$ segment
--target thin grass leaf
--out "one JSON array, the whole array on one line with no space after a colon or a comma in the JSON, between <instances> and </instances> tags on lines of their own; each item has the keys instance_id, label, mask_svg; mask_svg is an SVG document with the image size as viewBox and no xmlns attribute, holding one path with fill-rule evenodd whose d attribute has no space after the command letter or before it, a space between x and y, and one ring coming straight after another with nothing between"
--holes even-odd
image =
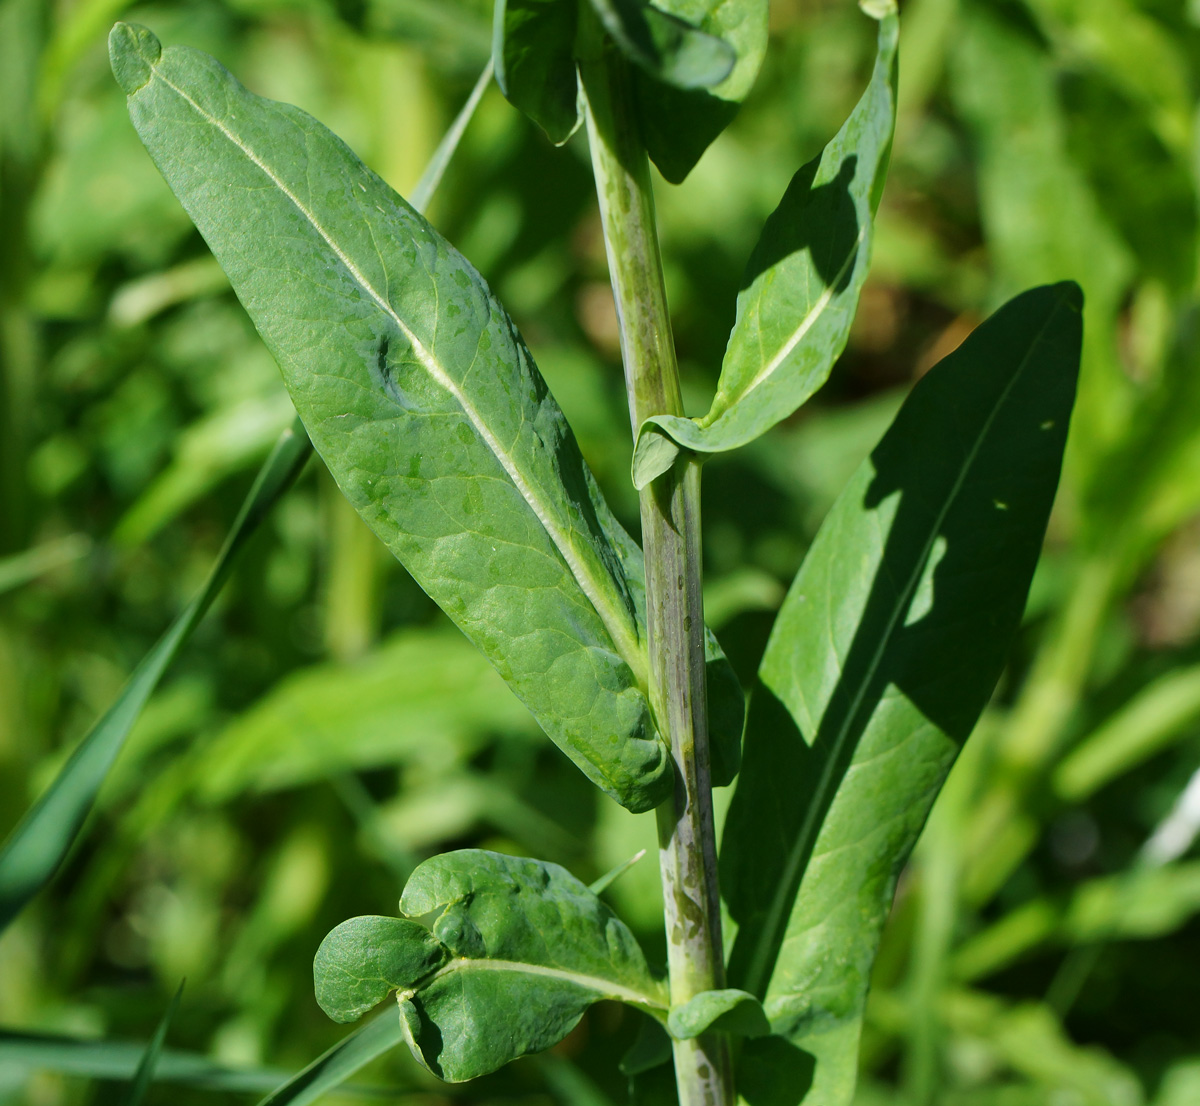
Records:
<instances>
[{"instance_id":1,"label":"thin grass leaf","mask_svg":"<svg viewBox=\"0 0 1200 1106\"><path fill-rule=\"evenodd\" d=\"M120 696L78 746L53 782L14 830L0 852L0 931L7 927L33 896L50 881L68 852L93 805L103 781L137 719L164 674L203 617L229 575L236 557L274 505L292 484L312 449L299 420L282 436L258 474L203 588L138 666Z\"/></svg>"},{"instance_id":2,"label":"thin grass leaf","mask_svg":"<svg viewBox=\"0 0 1200 1106\"><path fill-rule=\"evenodd\" d=\"M71 534L0 559L0 594L19 588L54 570L74 562L85 556L92 548L91 541L83 534Z\"/></svg>"},{"instance_id":3,"label":"thin grass leaf","mask_svg":"<svg viewBox=\"0 0 1200 1106\"><path fill-rule=\"evenodd\" d=\"M125 1101L125 1106L140 1106L150 1085L153 1080L171 1022L180 1004L185 982L181 982L179 987L169 1004L153 1036L147 1045L146 1049L135 1073L129 1093Z\"/></svg>"},{"instance_id":4,"label":"thin grass leaf","mask_svg":"<svg viewBox=\"0 0 1200 1106\"><path fill-rule=\"evenodd\" d=\"M145 1043L101 1040L84 1040L67 1036L0 1030L0 1065L15 1071L48 1071L83 1078L124 1081L133 1078L146 1052ZM198 1054L164 1048L159 1052L154 1080L219 1091L262 1093L278 1085L289 1076L285 1070L268 1068L240 1069L226 1067Z\"/></svg>"},{"instance_id":5,"label":"thin grass leaf","mask_svg":"<svg viewBox=\"0 0 1200 1106\"><path fill-rule=\"evenodd\" d=\"M457 150L465 131L492 79L494 71L493 61L489 58L464 105L440 142L418 182L412 190L409 201L415 210L424 213L440 184L445 171Z\"/></svg>"},{"instance_id":6,"label":"thin grass leaf","mask_svg":"<svg viewBox=\"0 0 1200 1106\"><path fill-rule=\"evenodd\" d=\"M261 1100L258 1106L303 1106L339 1086L364 1066L404 1040L400 1020L395 1010L387 1009L346 1037Z\"/></svg>"}]
</instances>

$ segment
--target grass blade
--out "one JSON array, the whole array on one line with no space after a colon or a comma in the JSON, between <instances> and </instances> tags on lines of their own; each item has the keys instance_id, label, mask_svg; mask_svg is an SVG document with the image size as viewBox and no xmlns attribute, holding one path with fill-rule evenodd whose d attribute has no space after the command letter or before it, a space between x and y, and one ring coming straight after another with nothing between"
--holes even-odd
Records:
<instances>
[{"instance_id":1,"label":"grass blade","mask_svg":"<svg viewBox=\"0 0 1200 1106\"><path fill-rule=\"evenodd\" d=\"M394 1009L389 1008L346 1037L260 1101L259 1106L303 1106L338 1086L364 1066L403 1040L400 1018Z\"/></svg>"},{"instance_id":2,"label":"grass blade","mask_svg":"<svg viewBox=\"0 0 1200 1106\"><path fill-rule=\"evenodd\" d=\"M140 1106L153 1079L162 1051L170 1024L180 1004L184 986L182 981L169 1004L153 1036L148 1044L135 1073L131 1088L125 1102L125 1106Z\"/></svg>"},{"instance_id":3,"label":"grass blade","mask_svg":"<svg viewBox=\"0 0 1200 1106\"><path fill-rule=\"evenodd\" d=\"M0 851L0 929L1 933L37 892L49 882L67 854L93 804L104 779L133 726L162 677L205 614L230 573L234 559L278 499L286 492L312 449L298 420L281 438L260 471L238 515L204 587L140 663L119 697L81 742L52 783L18 825Z\"/></svg>"}]
</instances>

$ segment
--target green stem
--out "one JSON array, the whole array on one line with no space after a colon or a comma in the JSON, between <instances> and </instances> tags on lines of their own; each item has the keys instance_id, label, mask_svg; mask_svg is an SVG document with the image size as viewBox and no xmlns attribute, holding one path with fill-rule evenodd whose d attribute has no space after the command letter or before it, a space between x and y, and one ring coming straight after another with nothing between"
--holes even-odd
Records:
<instances>
[{"instance_id":1,"label":"green stem","mask_svg":"<svg viewBox=\"0 0 1200 1106\"><path fill-rule=\"evenodd\" d=\"M672 1006L724 984L709 760L701 582L699 462L686 457L641 493L640 506L646 569L651 703L662 731L668 736L677 773L674 797L657 811ZM586 96L588 133L620 330L633 431L653 414L683 415L677 366L658 246L649 165L633 109L628 72L583 4L579 58ZM728 1042L720 1034L673 1043L680 1106L726 1106L733 1101Z\"/></svg>"}]
</instances>

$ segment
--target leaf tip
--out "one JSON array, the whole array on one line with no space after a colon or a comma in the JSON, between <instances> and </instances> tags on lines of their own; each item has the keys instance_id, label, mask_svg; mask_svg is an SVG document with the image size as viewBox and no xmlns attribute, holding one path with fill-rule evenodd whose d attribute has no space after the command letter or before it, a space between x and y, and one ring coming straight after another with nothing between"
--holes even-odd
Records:
<instances>
[{"instance_id":1,"label":"leaf tip","mask_svg":"<svg viewBox=\"0 0 1200 1106\"><path fill-rule=\"evenodd\" d=\"M138 24L116 22L109 36L109 56L114 76L128 96L132 96L149 82L153 74L153 69L161 57L162 49L160 40L147 28Z\"/></svg>"},{"instance_id":2,"label":"leaf tip","mask_svg":"<svg viewBox=\"0 0 1200 1106\"><path fill-rule=\"evenodd\" d=\"M859 0L859 6L862 11L873 19L881 21L890 16L898 14L898 6L896 0Z\"/></svg>"},{"instance_id":3,"label":"leaf tip","mask_svg":"<svg viewBox=\"0 0 1200 1106\"><path fill-rule=\"evenodd\" d=\"M1059 283L1056 287L1060 298L1063 303L1077 311L1082 312L1085 297L1081 286L1073 280L1067 280Z\"/></svg>"},{"instance_id":4,"label":"leaf tip","mask_svg":"<svg viewBox=\"0 0 1200 1106\"><path fill-rule=\"evenodd\" d=\"M637 490L641 491L653 481L669 470L680 452L680 446L661 428L647 421L640 429L635 447L631 471L632 482Z\"/></svg>"}]
</instances>

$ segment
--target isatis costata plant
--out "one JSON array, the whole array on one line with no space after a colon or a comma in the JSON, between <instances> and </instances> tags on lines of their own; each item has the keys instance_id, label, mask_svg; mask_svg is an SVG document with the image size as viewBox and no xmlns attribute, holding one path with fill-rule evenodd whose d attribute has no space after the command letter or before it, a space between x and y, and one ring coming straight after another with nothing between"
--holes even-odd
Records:
<instances>
[{"instance_id":1,"label":"isatis costata plant","mask_svg":"<svg viewBox=\"0 0 1200 1106\"><path fill-rule=\"evenodd\" d=\"M869 972L899 874L947 772L991 695L1022 612L1056 488L1078 372L1082 303L1073 283L1033 289L1008 303L920 382L828 515L778 615L748 704L702 614L700 487L704 459L748 444L794 412L824 383L845 345L866 270L894 129L898 19L890 0L863 5L878 25L875 66L857 107L818 157L798 169L749 259L716 393L705 415L684 413L656 233L650 162L671 182L683 180L750 90L768 42L765 0L497 0L493 61L503 93L559 144L586 128L620 323L641 508L640 545L613 517L514 323L469 262L331 132L301 110L252 95L212 58L119 23L110 36L112 64L145 147L207 241L279 365L305 430L345 495L418 582L489 659L558 747L615 803L657 815L668 957L662 972L592 888L546 861L468 850L433 857L413 871L395 911L344 921L315 954L316 998L334 1020L353 1021L393 994L398 1007L367 1025L376 1052L404 1039L420 1062L445 1081L469 1080L561 1040L595 1001L621 1001L644 1013L646 1031L624 1065L631 1076L671 1062L682 1106L850 1103ZM736 787L719 847L713 829L712 786Z\"/></svg>"}]
</instances>

